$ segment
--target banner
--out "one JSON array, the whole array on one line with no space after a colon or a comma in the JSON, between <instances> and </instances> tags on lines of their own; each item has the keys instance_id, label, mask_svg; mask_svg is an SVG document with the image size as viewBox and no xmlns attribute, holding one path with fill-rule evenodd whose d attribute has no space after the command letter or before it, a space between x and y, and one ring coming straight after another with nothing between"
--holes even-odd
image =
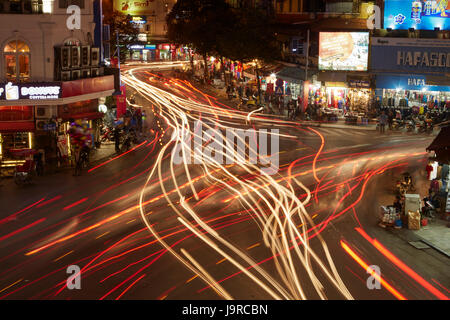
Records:
<instances>
[{"instance_id":1,"label":"banner","mask_svg":"<svg viewBox=\"0 0 450 320\"><path fill-rule=\"evenodd\" d=\"M407 29L412 28L419 30L433 30L436 28L440 28L440 30L446 30L450 29L450 0L424 0L420 1L410 0L386 0L384 3L384 28L399 29L407 30Z\"/></svg>"},{"instance_id":2,"label":"banner","mask_svg":"<svg viewBox=\"0 0 450 320\"><path fill-rule=\"evenodd\" d=\"M127 107L126 98L126 89L125 85L121 85L120 88L121 94L116 96L117 116L116 114L117 119L121 118L126 112L126 105Z\"/></svg>"},{"instance_id":3,"label":"banner","mask_svg":"<svg viewBox=\"0 0 450 320\"><path fill-rule=\"evenodd\" d=\"M114 0L114 9L125 14L136 15L151 15L157 9L156 7L155 0Z\"/></svg>"}]
</instances>

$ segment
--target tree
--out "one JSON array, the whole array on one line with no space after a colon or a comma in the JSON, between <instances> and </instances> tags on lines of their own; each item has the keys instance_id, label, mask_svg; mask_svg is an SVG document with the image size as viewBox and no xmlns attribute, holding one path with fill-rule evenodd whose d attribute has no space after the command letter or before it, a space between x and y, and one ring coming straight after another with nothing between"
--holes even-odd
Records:
<instances>
[{"instance_id":1,"label":"tree","mask_svg":"<svg viewBox=\"0 0 450 320\"><path fill-rule=\"evenodd\" d=\"M208 53L209 55L218 53L218 38L223 38L223 35L233 22L234 17L230 7L224 0L178 0L167 17L168 33L168 38L175 43L190 46L203 57L204 63L204 76L206 81L209 77L207 62ZM193 63L191 58L191 65Z\"/></svg>"},{"instance_id":2,"label":"tree","mask_svg":"<svg viewBox=\"0 0 450 320\"><path fill-rule=\"evenodd\" d=\"M117 48L117 31L119 35L120 59L121 61L125 61L126 57L126 53L130 51L129 46L134 44L137 42L138 36L139 31L135 24L131 22L133 18L129 15L126 15L118 11L114 10L112 13L104 17L104 24L110 25L110 36L111 52L114 53Z\"/></svg>"},{"instance_id":3,"label":"tree","mask_svg":"<svg viewBox=\"0 0 450 320\"><path fill-rule=\"evenodd\" d=\"M224 35L216 40L220 44L218 51L224 56L232 60L239 61L243 63L254 61L257 63L255 68L259 95L261 94L259 75L259 67L261 62L270 62L279 59L280 55L279 47L276 38L274 27L274 22L266 10L255 8L243 7L234 11L235 19L236 23L232 27L228 34Z\"/></svg>"}]
</instances>

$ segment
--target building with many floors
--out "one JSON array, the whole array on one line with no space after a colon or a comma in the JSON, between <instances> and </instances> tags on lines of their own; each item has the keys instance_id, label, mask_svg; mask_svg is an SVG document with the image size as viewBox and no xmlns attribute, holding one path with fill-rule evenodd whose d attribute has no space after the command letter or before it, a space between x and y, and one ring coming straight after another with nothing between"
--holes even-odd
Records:
<instances>
[{"instance_id":1,"label":"building with many floors","mask_svg":"<svg viewBox=\"0 0 450 320\"><path fill-rule=\"evenodd\" d=\"M48 162L58 157L68 155L69 151L67 132L69 119L86 119L95 132L99 120L103 115L99 110L99 104L107 97L112 95L117 88L113 75L108 75L109 71L102 66L101 48L95 44L100 28L99 11L99 2L92 0L2 0L0 4L0 48L2 56L0 60L0 156L4 167L12 167L14 163L13 155L10 151L16 149L33 148L42 150Z\"/></svg>"}]
</instances>

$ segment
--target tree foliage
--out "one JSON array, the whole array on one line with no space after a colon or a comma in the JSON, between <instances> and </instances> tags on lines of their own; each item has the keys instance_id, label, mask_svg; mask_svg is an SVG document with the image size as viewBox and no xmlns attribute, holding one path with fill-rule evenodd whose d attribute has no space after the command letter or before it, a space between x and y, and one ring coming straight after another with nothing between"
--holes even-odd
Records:
<instances>
[{"instance_id":1,"label":"tree foliage","mask_svg":"<svg viewBox=\"0 0 450 320\"><path fill-rule=\"evenodd\" d=\"M265 10L243 6L238 9L231 8L224 0L178 0L167 18L169 39L173 42L190 46L200 54L214 54L226 57L233 60L246 61L257 59L269 61L278 58L279 52L272 20Z\"/></svg>"},{"instance_id":2,"label":"tree foliage","mask_svg":"<svg viewBox=\"0 0 450 320\"><path fill-rule=\"evenodd\" d=\"M205 59L205 77L207 77L207 70L206 61L207 55L220 54L220 43L217 39L223 38L225 34L232 30L230 23L233 23L234 15L229 5L223 0L178 0L167 17L168 31L168 38L173 42L191 47Z\"/></svg>"},{"instance_id":3,"label":"tree foliage","mask_svg":"<svg viewBox=\"0 0 450 320\"><path fill-rule=\"evenodd\" d=\"M104 24L110 25L110 34L111 54L113 55L117 48L117 37L116 32L120 33L119 34L120 58L121 61L125 61L126 53L130 51L129 46L137 42L138 36L139 31L135 24L132 23L132 18L130 15L126 15L118 11L114 10L112 13L104 17Z\"/></svg>"},{"instance_id":4,"label":"tree foliage","mask_svg":"<svg viewBox=\"0 0 450 320\"><path fill-rule=\"evenodd\" d=\"M259 9L245 7L234 11L235 23L230 34L218 39L221 45L220 53L227 58L244 62L248 62L257 59L269 62L279 58L280 51L277 42L272 20L265 12Z\"/></svg>"}]
</instances>

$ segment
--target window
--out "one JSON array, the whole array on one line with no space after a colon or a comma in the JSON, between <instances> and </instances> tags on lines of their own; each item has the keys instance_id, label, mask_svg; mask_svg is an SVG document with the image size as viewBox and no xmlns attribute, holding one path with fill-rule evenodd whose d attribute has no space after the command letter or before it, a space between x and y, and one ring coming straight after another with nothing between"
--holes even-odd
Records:
<instances>
[{"instance_id":1,"label":"window","mask_svg":"<svg viewBox=\"0 0 450 320\"><path fill-rule=\"evenodd\" d=\"M28 81L30 77L30 51L28 45L24 42L20 40L15 40L8 43L5 47L3 51L6 71L6 76L7 80L11 81L18 82Z\"/></svg>"},{"instance_id":2,"label":"window","mask_svg":"<svg viewBox=\"0 0 450 320\"><path fill-rule=\"evenodd\" d=\"M76 5L80 7L80 9L84 9L84 0L59 0L59 8L62 9L66 9L71 5Z\"/></svg>"}]
</instances>

